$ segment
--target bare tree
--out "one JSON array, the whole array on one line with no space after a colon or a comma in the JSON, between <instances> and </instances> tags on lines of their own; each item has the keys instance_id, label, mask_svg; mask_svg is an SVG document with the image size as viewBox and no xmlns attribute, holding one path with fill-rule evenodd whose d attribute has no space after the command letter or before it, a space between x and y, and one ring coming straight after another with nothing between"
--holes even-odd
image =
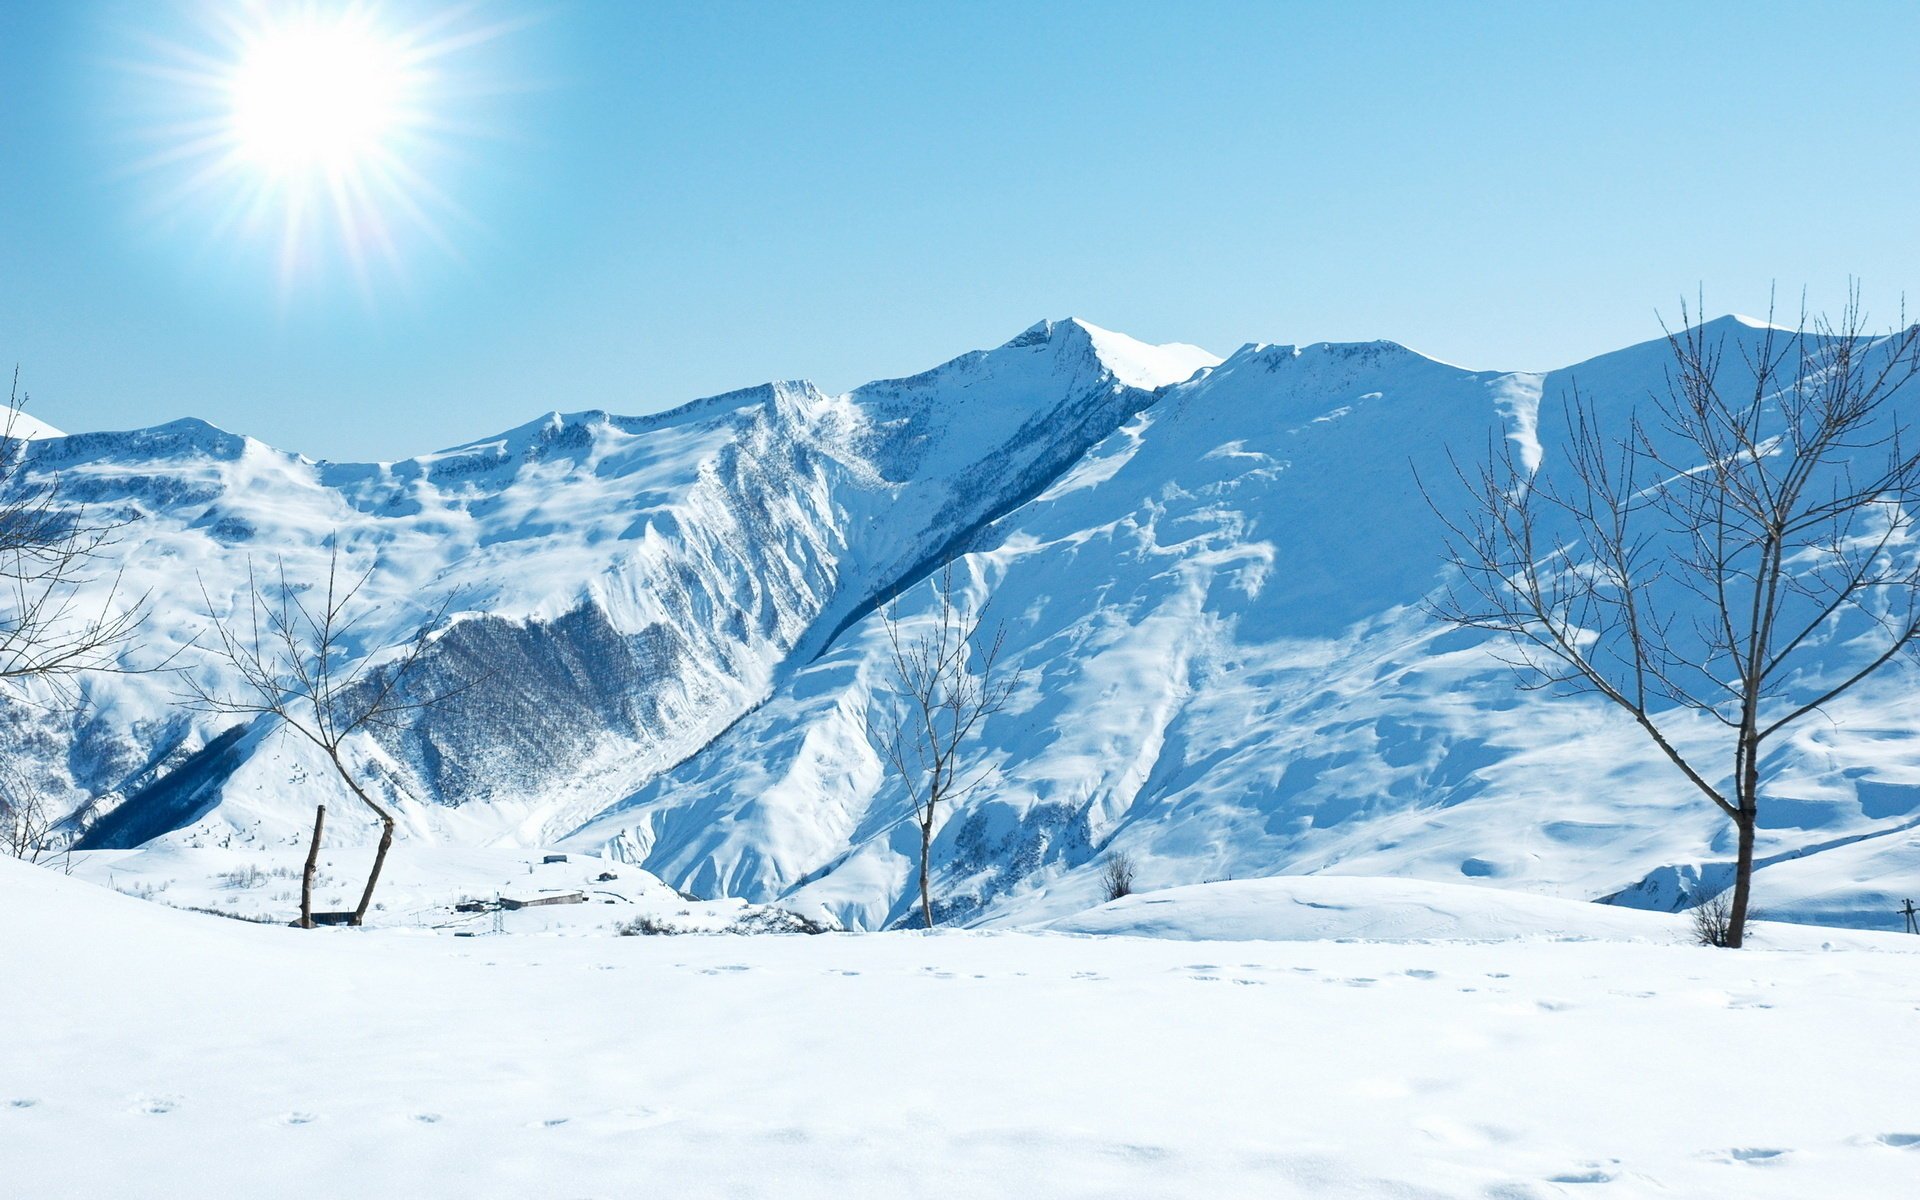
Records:
<instances>
[{"instance_id":1,"label":"bare tree","mask_svg":"<svg viewBox=\"0 0 1920 1200\"><path fill-rule=\"evenodd\" d=\"M1732 902L1726 890L1700 899L1690 910L1690 922L1695 942L1702 946L1723 948L1738 947L1744 939L1746 928L1741 926L1737 937L1732 919Z\"/></svg>"},{"instance_id":2,"label":"bare tree","mask_svg":"<svg viewBox=\"0 0 1920 1200\"><path fill-rule=\"evenodd\" d=\"M17 367L5 414L0 419L0 586L6 597L0 604L0 681L38 680L51 684L63 698L71 699L70 682L84 671L127 670L117 659L144 621L144 596L124 604L117 572L98 594L97 602L82 602L102 576L103 554L125 522L99 519L63 498L58 477L30 472L29 442L19 424L27 398L19 392Z\"/></svg>"},{"instance_id":3,"label":"bare tree","mask_svg":"<svg viewBox=\"0 0 1920 1200\"><path fill-rule=\"evenodd\" d=\"M1131 856L1119 851L1110 851L1104 857L1101 879L1106 898L1109 902L1132 894L1135 877L1135 866Z\"/></svg>"},{"instance_id":4,"label":"bare tree","mask_svg":"<svg viewBox=\"0 0 1920 1200\"><path fill-rule=\"evenodd\" d=\"M101 589L105 552L125 522L99 519L63 497L58 476L30 470L30 444L21 423L28 399L19 391L19 372L16 366L4 416L0 416L0 682L14 699L60 710L76 705L80 696L73 682L81 673L140 671L120 659L145 620L145 596L126 601L116 571ZM0 791L0 850L14 857L36 862L54 846L58 824L37 785L8 769ZM18 687L31 681L48 686L36 696ZM97 591L97 603L85 597Z\"/></svg>"},{"instance_id":5,"label":"bare tree","mask_svg":"<svg viewBox=\"0 0 1920 1200\"><path fill-rule=\"evenodd\" d=\"M1920 372L1920 325L1869 335L1855 290L1838 322L1800 320L1792 332L1769 326L1739 352L1744 371L1724 371L1725 343L1700 326L1667 331L1672 360L1666 388L1620 429L1604 430L1592 403L1576 391L1567 400L1565 462L1523 466L1509 441L1475 470L1454 465L1472 500L1464 517L1428 497L1449 528L1448 553L1460 581L1434 608L1455 626L1504 633L1525 686L1597 693L1628 713L1665 758L1736 827L1738 848L1725 944L1740 946L1748 917L1764 752L1771 740L1915 647L1920 630L1920 554L1914 535L1920 496L1920 441L1894 397ZM1701 719L1722 731L1715 763L1680 747L1680 724ZM1832 666L1843 645L1850 656L1843 670Z\"/></svg>"},{"instance_id":6,"label":"bare tree","mask_svg":"<svg viewBox=\"0 0 1920 1200\"><path fill-rule=\"evenodd\" d=\"M351 653L350 643L365 610L357 599L373 569L342 579L337 541L330 556L325 595L303 600L303 589L289 581L283 561L278 564L277 583L265 589L248 563L248 602L245 611L221 618L202 582L202 592L217 644L211 650L238 674L242 686L234 692L219 691L193 676L185 676L189 702L202 712L267 718L303 737L323 753L348 791L380 821L382 830L372 867L350 924L363 924L395 833L393 812L373 798L352 771L343 745L358 731L397 727L405 714L446 702L465 687L428 695L414 694L407 686L452 601L451 595L406 641ZM316 813L313 845L303 880L302 924L311 927L311 880L325 813Z\"/></svg>"},{"instance_id":7,"label":"bare tree","mask_svg":"<svg viewBox=\"0 0 1920 1200\"><path fill-rule=\"evenodd\" d=\"M53 821L48 812L44 798L35 791L19 787L9 777L0 788L0 854L30 862L37 862L53 848Z\"/></svg>"},{"instance_id":8,"label":"bare tree","mask_svg":"<svg viewBox=\"0 0 1920 1200\"><path fill-rule=\"evenodd\" d=\"M974 606L955 583L952 564L945 565L936 582L937 611L913 630L900 620L897 605L882 613L891 651L892 680L900 708L890 728L881 731L881 751L907 791L920 835L919 892L923 922L928 929L934 924L929 890L931 840L942 810L967 796L983 776L965 774L965 751L986 718L1004 709L1018 681L1018 674L1005 670L1000 661L1005 626L996 627L989 642L980 637L987 605Z\"/></svg>"}]
</instances>

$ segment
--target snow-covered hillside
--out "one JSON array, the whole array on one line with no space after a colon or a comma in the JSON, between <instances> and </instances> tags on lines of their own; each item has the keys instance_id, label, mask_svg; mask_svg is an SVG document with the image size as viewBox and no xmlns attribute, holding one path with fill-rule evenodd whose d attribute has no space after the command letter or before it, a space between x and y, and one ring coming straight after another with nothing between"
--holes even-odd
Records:
<instances>
[{"instance_id":1,"label":"snow-covered hillside","mask_svg":"<svg viewBox=\"0 0 1920 1200\"><path fill-rule=\"evenodd\" d=\"M1397 875L1670 908L1719 875L1728 829L1624 724L1593 702L1522 695L1483 642L1441 629L1420 607L1440 579L1439 529L1415 478L1446 483L1449 448L1471 457L1508 435L1529 455L1556 455L1557 405L1573 381L1615 413L1662 385L1668 349L1650 342L1550 375L1466 372L1390 343L1245 347L1223 361L1064 320L912 377L829 396L804 383L775 384L640 418L558 413L495 438L391 465L319 464L195 422L35 440L32 461L73 495L131 522L119 550L131 590L151 593L147 661L171 654L213 683L219 667L188 646L204 625L201 585L222 610L242 599L248 560L315 581L335 537L348 565L372 571L364 645L380 646L455 597L428 666L435 681L482 680L456 706L354 747L416 842L603 848L692 893L823 908L851 927L883 927L908 913L914 844L903 799L866 737L866 718L888 704L879 604L925 620L934 567L949 558L1001 621L1022 686L979 743L989 781L943 822L936 843L936 903L945 919L993 924L1064 916L1097 900L1097 858L1112 849L1133 855L1148 888L1283 874ZM293 846L337 785L291 740L182 713L166 675L99 676L76 720L17 705L4 710L10 752L81 811L90 845ZM1757 901L1769 915L1888 926L1895 897L1920 891L1920 723L1910 674L1892 674L1780 748ZM1759 331L1730 317L1709 329L1737 354ZM329 836L364 839L373 828L338 819ZM1851 660L1839 642L1825 651L1830 670Z\"/></svg>"},{"instance_id":2,"label":"snow-covered hillside","mask_svg":"<svg viewBox=\"0 0 1920 1200\"><path fill-rule=\"evenodd\" d=\"M1540 1197L1901 1198L1920 1172L1920 1121L1907 1098L1920 1058L1912 1033L1920 938L1768 926L1738 955L1685 945L1684 919L1514 896L1485 888L1339 879L1347 911L1320 918L1322 933L1392 912L1398 932L1448 932L1497 942L1174 941L1198 929L1272 937L1308 930L1300 908L1270 902L1248 916L1249 883L1183 889L1143 915L1139 901L1088 914L1082 927L1155 937L976 931L799 937L436 937L406 929L304 932L179 913L0 858L0 1004L20 1028L0 1043L0 1192L21 1197L330 1197L348 1193L471 1200L670 1194L687 1197ZM1547 911L1558 935L1529 928Z\"/></svg>"}]
</instances>

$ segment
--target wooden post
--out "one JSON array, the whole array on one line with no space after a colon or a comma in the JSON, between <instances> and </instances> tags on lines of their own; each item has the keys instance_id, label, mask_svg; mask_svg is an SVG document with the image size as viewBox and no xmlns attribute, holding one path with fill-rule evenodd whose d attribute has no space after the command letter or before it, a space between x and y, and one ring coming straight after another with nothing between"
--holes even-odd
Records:
<instances>
[{"instance_id":1,"label":"wooden post","mask_svg":"<svg viewBox=\"0 0 1920 1200\"><path fill-rule=\"evenodd\" d=\"M1904 901L1902 912L1905 919L1905 931L1909 933L1920 934L1920 915L1917 911L1913 899L1909 898Z\"/></svg>"},{"instance_id":2,"label":"wooden post","mask_svg":"<svg viewBox=\"0 0 1920 1200\"><path fill-rule=\"evenodd\" d=\"M325 804L316 805L316 818L309 853L306 860L302 883L300 928L313 929L312 910L312 894L323 831L325 814Z\"/></svg>"}]
</instances>

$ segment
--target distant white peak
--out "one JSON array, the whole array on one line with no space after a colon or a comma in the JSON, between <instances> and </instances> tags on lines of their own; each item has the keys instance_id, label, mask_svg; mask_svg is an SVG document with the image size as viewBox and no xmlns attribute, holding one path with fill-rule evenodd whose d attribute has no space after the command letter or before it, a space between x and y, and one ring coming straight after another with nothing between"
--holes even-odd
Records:
<instances>
[{"instance_id":1,"label":"distant white peak","mask_svg":"<svg viewBox=\"0 0 1920 1200\"><path fill-rule=\"evenodd\" d=\"M1725 319L1732 321L1749 328L1762 330L1771 329L1787 332L1793 332L1792 327L1784 325L1764 319L1738 313L1729 313Z\"/></svg>"},{"instance_id":2,"label":"distant white peak","mask_svg":"<svg viewBox=\"0 0 1920 1200\"><path fill-rule=\"evenodd\" d=\"M23 440L35 440L67 436L63 431L24 411L0 406L0 434Z\"/></svg>"},{"instance_id":3,"label":"distant white peak","mask_svg":"<svg viewBox=\"0 0 1920 1200\"><path fill-rule=\"evenodd\" d=\"M1368 342L1316 342L1305 346L1250 342L1237 349L1225 362L1232 367L1259 365L1271 370L1287 363L1304 360L1323 363L1380 364L1424 364L1462 371L1467 369L1432 358L1396 342L1382 339Z\"/></svg>"},{"instance_id":4,"label":"distant white peak","mask_svg":"<svg viewBox=\"0 0 1920 1200\"><path fill-rule=\"evenodd\" d=\"M1785 325L1762 318L1739 313L1727 313L1716 317L1706 318L1693 313L1695 319L1687 325L1674 327L1674 333L1690 330L1737 335L1744 330L1771 330L1790 333L1794 331L1792 326ZM1664 336L1645 343L1651 345L1664 345L1666 340Z\"/></svg>"},{"instance_id":5,"label":"distant white peak","mask_svg":"<svg viewBox=\"0 0 1920 1200\"><path fill-rule=\"evenodd\" d=\"M1009 343L1010 348L1052 342L1065 335L1087 343L1102 366L1120 382L1128 386L1149 390L1185 381L1202 369L1219 365L1224 360L1201 347L1182 343L1152 345L1076 318L1059 321L1043 321L1031 327Z\"/></svg>"}]
</instances>

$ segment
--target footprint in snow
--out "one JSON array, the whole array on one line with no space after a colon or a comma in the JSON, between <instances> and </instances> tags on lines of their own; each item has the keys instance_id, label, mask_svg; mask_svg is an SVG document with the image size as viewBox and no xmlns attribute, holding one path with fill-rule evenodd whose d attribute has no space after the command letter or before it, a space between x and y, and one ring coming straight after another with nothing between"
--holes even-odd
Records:
<instances>
[{"instance_id":1,"label":"footprint in snow","mask_svg":"<svg viewBox=\"0 0 1920 1200\"><path fill-rule=\"evenodd\" d=\"M1430 969L1408 969L1402 973L1411 978L1421 980L1430 980L1438 977L1438 972Z\"/></svg>"},{"instance_id":2,"label":"footprint in snow","mask_svg":"<svg viewBox=\"0 0 1920 1200\"><path fill-rule=\"evenodd\" d=\"M441 1115L437 1113L422 1113L413 1115L412 1120L417 1123L430 1125L439 1123L442 1119Z\"/></svg>"},{"instance_id":3,"label":"footprint in snow","mask_svg":"<svg viewBox=\"0 0 1920 1200\"><path fill-rule=\"evenodd\" d=\"M24 1098L17 1098L7 1101L7 1107L15 1109L23 1109L32 1107L38 1104L36 1100Z\"/></svg>"},{"instance_id":4,"label":"footprint in snow","mask_svg":"<svg viewBox=\"0 0 1920 1200\"><path fill-rule=\"evenodd\" d=\"M150 1115L161 1115L169 1113L177 1107L178 1099L169 1097L151 1097L137 1101L136 1110L142 1113Z\"/></svg>"},{"instance_id":5,"label":"footprint in snow","mask_svg":"<svg viewBox=\"0 0 1920 1200\"><path fill-rule=\"evenodd\" d=\"M1220 977L1216 975L1208 974L1193 974L1188 978L1198 981L1218 981Z\"/></svg>"},{"instance_id":6,"label":"footprint in snow","mask_svg":"<svg viewBox=\"0 0 1920 1200\"><path fill-rule=\"evenodd\" d=\"M282 1123L289 1126L296 1126L311 1123L317 1119L316 1114L305 1112L292 1112L284 1115L281 1119Z\"/></svg>"},{"instance_id":7,"label":"footprint in snow","mask_svg":"<svg viewBox=\"0 0 1920 1200\"><path fill-rule=\"evenodd\" d=\"M1877 1140L1882 1144L1891 1148L1906 1149L1913 1149L1920 1148L1920 1133L1887 1133L1880 1136Z\"/></svg>"},{"instance_id":8,"label":"footprint in snow","mask_svg":"<svg viewBox=\"0 0 1920 1200\"><path fill-rule=\"evenodd\" d=\"M1377 983L1377 979L1369 977L1353 977L1341 981L1349 986L1358 987L1370 987Z\"/></svg>"},{"instance_id":9,"label":"footprint in snow","mask_svg":"<svg viewBox=\"0 0 1920 1200\"><path fill-rule=\"evenodd\" d=\"M1731 1158L1737 1161L1751 1163L1769 1163L1777 1160L1787 1153L1786 1150L1774 1148L1734 1148L1727 1152Z\"/></svg>"},{"instance_id":10,"label":"footprint in snow","mask_svg":"<svg viewBox=\"0 0 1920 1200\"><path fill-rule=\"evenodd\" d=\"M1079 971L1073 973L1071 977L1078 980L1101 981L1107 977L1096 972L1086 971Z\"/></svg>"},{"instance_id":11,"label":"footprint in snow","mask_svg":"<svg viewBox=\"0 0 1920 1200\"><path fill-rule=\"evenodd\" d=\"M1612 1173L1597 1166L1591 1166L1586 1168L1567 1172L1549 1177L1547 1182L1565 1184L1591 1184L1611 1182L1614 1178Z\"/></svg>"},{"instance_id":12,"label":"footprint in snow","mask_svg":"<svg viewBox=\"0 0 1920 1200\"><path fill-rule=\"evenodd\" d=\"M569 1118L565 1117L546 1118L541 1123L542 1127L551 1128L562 1126L568 1123Z\"/></svg>"}]
</instances>

